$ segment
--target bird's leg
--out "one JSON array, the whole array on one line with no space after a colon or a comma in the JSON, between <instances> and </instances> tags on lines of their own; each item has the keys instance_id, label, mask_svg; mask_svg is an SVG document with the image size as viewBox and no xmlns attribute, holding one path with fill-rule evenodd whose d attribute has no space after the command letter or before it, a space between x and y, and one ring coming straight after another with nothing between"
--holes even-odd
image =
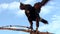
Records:
<instances>
[{"instance_id":1,"label":"bird's leg","mask_svg":"<svg viewBox=\"0 0 60 34\"><path fill-rule=\"evenodd\" d=\"M30 34L32 34L33 27L33 23L34 22L30 21L30 27L31 31Z\"/></svg>"},{"instance_id":2,"label":"bird's leg","mask_svg":"<svg viewBox=\"0 0 60 34\"><path fill-rule=\"evenodd\" d=\"M33 29L33 23L34 22L30 21L30 28Z\"/></svg>"},{"instance_id":3,"label":"bird's leg","mask_svg":"<svg viewBox=\"0 0 60 34\"><path fill-rule=\"evenodd\" d=\"M38 33L39 22L39 18L36 18L36 34Z\"/></svg>"}]
</instances>

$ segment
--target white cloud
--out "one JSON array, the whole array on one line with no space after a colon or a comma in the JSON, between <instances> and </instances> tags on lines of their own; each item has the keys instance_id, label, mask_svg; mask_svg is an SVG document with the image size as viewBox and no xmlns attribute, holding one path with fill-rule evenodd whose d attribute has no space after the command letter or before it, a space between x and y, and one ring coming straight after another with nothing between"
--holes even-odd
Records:
<instances>
[{"instance_id":1,"label":"white cloud","mask_svg":"<svg viewBox=\"0 0 60 34\"><path fill-rule=\"evenodd\" d=\"M8 5L8 4L3 3L5 4L0 4L0 9L7 9Z\"/></svg>"},{"instance_id":2,"label":"white cloud","mask_svg":"<svg viewBox=\"0 0 60 34\"><path fill-rule=\"evenodd\" d=\"M41 13L43 16L49 13L53 10L54 7L52 6L46 6L41 8Z\"/></svg>"},{"instance_id":3,"label":"white cloud","mask_svg":"<svg viewBox=\"0 0 60 34\"><path fill-rule=\"evenodd\" d=\"M35 0L27 0L23 2L25 3L23 4L31 4L37 1Z\"/></svg>"},{"instance_id":4,"label":"white cloud","mask_svg":"<svg viewBox=\"0 0 60 34\"><path fill-rule=\"evenodd\" d=\"M11 3L10 3L8 8L12 10L13 9L18 9L20 5L20 3L18 2L13 2Z\"/></svg>"},{"instance_id":5,"label":"white cloud","mask_svg":"<svg viewBox=\"0 0 60 34\"><path fill-rule=\"evenodd\" d=\"M15 15L17 11L18 13L20 9L19 8L19 2L14 2L16 1L10 3L6 3L0 4L0 14L2 12L3 14L3 10L8 10L7 14L8 13L13 13L14 14L15 12Z\"/></svg>"},{"instance_id":6,"label":"white cloud","mask_svg":"<svg viewBox=\"0 0 60 34\"><path fill-rule=\"evenodd\" d=\"M54 14L52 19L57 21L60 20L60 16L56 15L55 16Z\"/></svg>"},{"instance_id":7,"label":"white cloud","mask_svg":"<svg viewBox=\"0 0 60 34\"><path fill-rule=\"evenodd\" d=\"M16 16L21 16L19 17L24 16L24 12L26 11L23 10L18 10L20 11L16 12Z\"/></svg>"},{"instance_id":8,"label":"white cloud","mask_svg":"<svg viewBox=\"0 0 60 34\"><path fill-rule=\"evenodd\" d=\"M46 31L51 32L56 34L59 33L60 34L59 32L60 30L60 16L58 15L53 15L51 19L52 19L52 22L47 25L41 26L40 26L39 30L42 31Z\"/></svg>"},{"instance_id":9,"label":"white cloud","mask_svg":"<svg viewBox=\"0 0 60 34\"><path fill-rule=\"evenodd\" d=\"M10 10L15 9L19 8L19 2L14 2L10 3L6 3L0 4L0 9L12 9Z\"/></svg>"}]
</instances>

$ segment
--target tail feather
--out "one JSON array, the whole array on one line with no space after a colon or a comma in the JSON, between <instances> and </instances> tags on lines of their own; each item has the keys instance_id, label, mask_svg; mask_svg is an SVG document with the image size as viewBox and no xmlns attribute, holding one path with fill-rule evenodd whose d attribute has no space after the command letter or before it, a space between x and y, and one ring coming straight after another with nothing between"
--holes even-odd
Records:
<instances>
[{"instance_id":1,"label":"tail feather","mask_svg":"<svg viewBox=\"0 0 60 34\"><path fill-rule=\"evenodd\" d=\"M48 24L48 21L44 19L41 19L41 22L45 23L43 24Z\"/></svg>"}]
</instances>

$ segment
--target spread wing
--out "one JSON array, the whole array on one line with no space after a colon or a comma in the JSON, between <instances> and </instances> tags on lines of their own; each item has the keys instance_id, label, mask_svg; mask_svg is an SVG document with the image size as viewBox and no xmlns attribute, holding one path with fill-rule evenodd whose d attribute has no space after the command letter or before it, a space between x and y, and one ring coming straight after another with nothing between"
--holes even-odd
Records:
<instances>
[{"instance_id":1,"label":"spread wing","mask_svg":"<svg viewBox=\"0 0 60 34\"><path fill-rule=\"evenodd\" d=\"M44 0L41 2L41 6L43 6L50 0Z\"/></svg>"},{"instance_id":2,"label":"spread wing","mask_svg":"<svg viewBox=\"0 0 60 34\"><path fill-rule=\"evenodd\" d=\"M42 1L34 4L34 8L37 9L38 9L45 5L49 0L42 0Z\"/></svg>"}]
</instances>

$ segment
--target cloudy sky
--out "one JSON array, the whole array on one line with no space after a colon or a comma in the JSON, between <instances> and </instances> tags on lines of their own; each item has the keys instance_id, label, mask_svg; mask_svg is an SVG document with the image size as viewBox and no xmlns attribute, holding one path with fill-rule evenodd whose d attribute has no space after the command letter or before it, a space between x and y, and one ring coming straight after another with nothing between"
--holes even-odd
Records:
<instances>
[{"instance_id":1,"label":"cloudy sky","mask_svg":"<svg viewBox=\"0 0 60 34\"><path fill-rule=\"evenodd\" d=\"M17 25L30 26L28 22L27 18L24 12L24 10L20 10L19 7L19 0L4 0L0 0L0 26L7 25ZM41 11L40 16L48 21L50 23L48 25L44 25L44 24L40 22L40 23L39 26L40 24L39 31L47 32L45 31L51 32L56 34L60 34L60 3L59 5L60 1L60 0L50 0L46 5L41 8ZM0 33L3 34L28 34L30 33L22 32L14 31L4 30L0 30ZM33 7L34 3L41 1L40 2L42 1L40 0L20 0L22 2L26 4L31 4ZM34 26L32 27L37 27L35 25L36 23L34 21Z\"/></svg>"}]
</instances>

